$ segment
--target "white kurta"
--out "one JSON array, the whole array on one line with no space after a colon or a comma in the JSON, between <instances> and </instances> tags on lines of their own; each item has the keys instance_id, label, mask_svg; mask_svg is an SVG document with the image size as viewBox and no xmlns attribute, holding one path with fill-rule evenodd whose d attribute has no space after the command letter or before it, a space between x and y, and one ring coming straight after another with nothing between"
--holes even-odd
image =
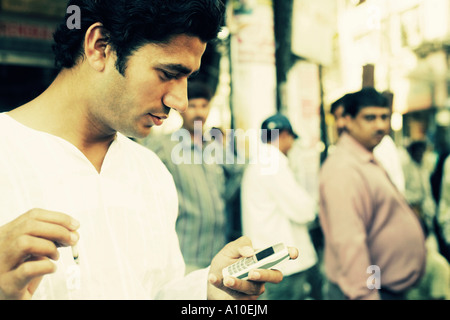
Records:
<instances>
[{"instance_id":1,"label":"white kurta","mask_svg":"<svg viewBox=\"0 0 450 320\"><path fill-rule=\"evenodd\" d=\"M270 145L261 145L260 157L248 165L244 173L241 189L242 219L243 233L252 239L253 247L260 248L282 242L289 246L295 246L299 251L299 257L295 260L287 261L277 269L281 270L285 276L308 269L317 263L318 259L310 237L307 224L313 221L316 216L316 210L317 206L310 195L298 184L289 166L287 157L275 147Z\"/></svg>"},{"instance_id":2,"label":"white kurta","mask_svg":"<svg viewBox=\"0 0 450 320\"><path fill-rule=\"evenodd\" d=\"M44 277L34 298L51 299L206 299L207 270L201 270L184 279L184 263L179 247L175 226L178 208L177 194L172 177L160 160L153 152L119 134L109 148L100 173L76 147L61 138L28 128L4 114L0 114L0 226L33 208L40 208L69 214L80 222L80 239L78 244L80 265L74 263L71 248L60 248L60 258L56 263L58 272Z\"/></svg>"}]
</instances>

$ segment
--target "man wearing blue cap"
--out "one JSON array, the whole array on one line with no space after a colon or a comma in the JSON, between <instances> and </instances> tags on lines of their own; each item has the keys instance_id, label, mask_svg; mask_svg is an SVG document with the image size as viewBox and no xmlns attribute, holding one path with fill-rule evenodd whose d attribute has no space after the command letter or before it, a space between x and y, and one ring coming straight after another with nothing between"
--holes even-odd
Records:
<instances>
[{"instance_id":1,"label":"man wearing blue cap","mask_svg":"<svg viewBox=\"0 0 450 320\"><path fill-rule=\"evenodd\" d=\"M311 197L297 182L289 166L287 155L298 135L293 130L290 121L283 115L278 113L264 120L261 127L262 131L261 139L263 143L256 163L250 163L244 174L241 189L243 235L251 236L254 246L260 248L280 242L290 245L295 244L297 248L301 248L302 258L295 262L289 261L279 267L285 276L284 281L278 285L278 288L266 284L266 291L265 298L272 300L303 300L311 297L311 286L308 282L309 275L314 272L317 265L317 255L310 237L307 224L313 221L316 215L316 204ZM264 159L260 155L267 155ZM272 170L267 170L268 165Z\"/></svg>"},{"instance_id":2,"label":"man wearing blue cap","mask_svg":"<svg viewBox=\"0 0 450 320\"><path fill-rule=\"evenodd\" d=\"M263 122L261 127L262 131L262 141L265 143L270 140L271 136L272 130L279 130L275 134L280 136L277 143L282 143L281 152L286 155L289 150L294 142L294 140L298 138L298 136L293 130L290 122L287 117L286 117L280 113L278 113L268 118ZM272 138L276 139L278 137L276 136ZM266 134L267 139L263 136Z\"/></svg>"}]
</instances>

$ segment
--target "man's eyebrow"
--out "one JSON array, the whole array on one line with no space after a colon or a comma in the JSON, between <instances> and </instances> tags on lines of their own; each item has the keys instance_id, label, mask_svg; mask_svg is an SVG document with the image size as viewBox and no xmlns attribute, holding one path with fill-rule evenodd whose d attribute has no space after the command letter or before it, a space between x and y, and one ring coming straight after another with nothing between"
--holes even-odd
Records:
<instances>
[{"instance_id":1,"label":"man's eyebrow","mask_svg":"<svg viewBox=\"0 0 450 320\"><path fill-rule=\"evenodd\" d=\"M190 75L190 77L194 76L199 73L199 70L192 71L191 69L183 65L179 64L163 64L158 67L168 71L178 73L176 74Z\"/></svg>"}]
</instances>

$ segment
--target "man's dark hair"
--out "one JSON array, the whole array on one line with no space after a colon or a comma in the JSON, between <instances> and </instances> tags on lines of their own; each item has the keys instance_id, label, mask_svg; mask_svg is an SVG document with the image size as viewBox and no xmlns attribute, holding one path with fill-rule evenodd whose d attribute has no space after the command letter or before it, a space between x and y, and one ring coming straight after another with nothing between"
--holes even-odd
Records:
<instances>
[{"instance_id":1,"label":"man's dark hair","mask_svg":"<svg viewBox=\"0 0 450 320\"><path fill-rule=\"evenodd\" d=\"M427 148L427 142L423 140L418 140L420 141L415 141L411 142L409 146L406 149L411 157L411 159L420 165L422 162L424 154Z\"/></svg>"},{"instance_id":2,"label":"man's dark hair","mask_svg":"<svg viewBox=\"0 0 450 320\"><path fill-rule=\"evenodd\" d=\"M345 94L345 95L338 99L334 102L331 104L330 111L331 114L334 114L337 109L341 106L343 106L345 110L346 109L346 105L347 101L351 95L352 94ZM346 112L344 110L344 113Z\"/></svg>"},{"instance_id":3,"label":"man's dark hair","mask_svg":"<svg viewBox=\"0 0 450 320\"><path fill-rule=\"evenodd\" d=\"M345 108L344 115L350 115L353 119L357 116L361 109L365 107L373 106L380 107L384 107L388 108L390 107L388 99L382 94L377 91L371 87L366 87L359 91L351 94L346 98Z\"/></svg>"},{"instance_id":4,"label":"man's dark hair","mask_svg":"<svg viewBox=\"0 0 450 320\"><path fill-rule=\"evenodd\" d=\"M216 38L224 22L224 7L223 0L94 0L70 0L68 6L75 5L79 7L81 12L81 29L68 29L66 22L70 16L68 12L65 18L57 28L54 34L55 43L53 47L55 55L55 65L58 69L65 68L71 68L77 64L78 60L84 56L83 49L85 34L88 28L95 23L99 22L103 25L105 39L117 55L116 69L124 76L129 55L147 43L164 43L169 41L174 35L185 34L198 37L206 43Z\"/></svg>"},{"instance_id":5,"label":"man's dark hair","mask_svg":"<svg viewBox=\"0 0 450 320\"><path fill-rule=\"evenodd\" d=\"M211 100L213 96L211 88L205 82L197 80L190 80L188 83L188 99L192 99L203 98L207 100Z\"/></svg>"}]
</instances>

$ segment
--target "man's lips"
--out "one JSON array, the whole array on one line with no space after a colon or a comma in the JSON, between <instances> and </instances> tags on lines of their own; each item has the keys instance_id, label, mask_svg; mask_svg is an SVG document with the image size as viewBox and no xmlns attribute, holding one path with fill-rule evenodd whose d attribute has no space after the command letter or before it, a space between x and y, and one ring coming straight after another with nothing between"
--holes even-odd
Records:
<instances>
[{"instance_id":1,"label":"man's lips","mask_svg":"<svg viewBox=\"0 0 450 320\"><path fill-rule=\"evenodd\" d=\"M147 114L150 115L155 125L158 126L162 125L165 119L167 119L167 115L156 115L149 113Z\"/></svg>"}]
</instances>

